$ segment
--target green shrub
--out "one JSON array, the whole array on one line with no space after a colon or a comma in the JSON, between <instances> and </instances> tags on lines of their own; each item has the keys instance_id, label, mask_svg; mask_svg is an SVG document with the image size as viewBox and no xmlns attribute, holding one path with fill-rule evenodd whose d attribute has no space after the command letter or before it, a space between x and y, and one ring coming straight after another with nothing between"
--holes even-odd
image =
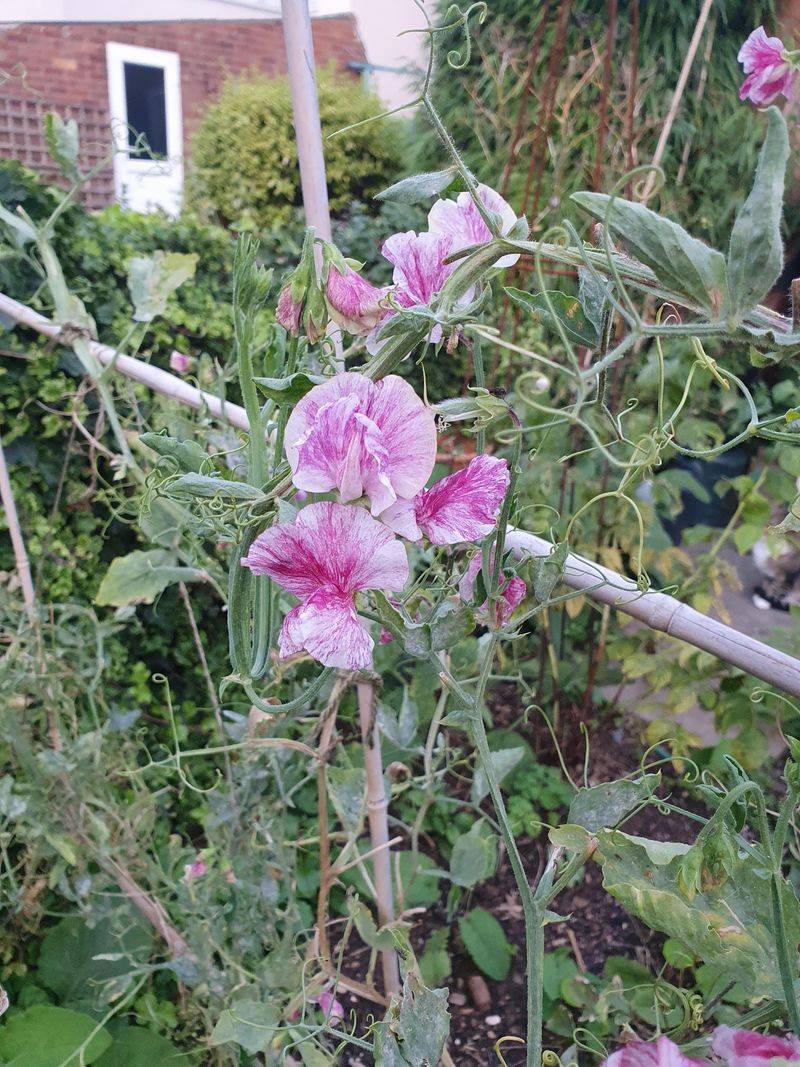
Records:
<instances>
[{"instance_id":1,"label":"green shrub","mask_svg":"<svg viewBox=\"0 0 800 1067\"><path fill-rule=\"evenodd\" d=\"M291 220L293 209L301 204L297 152L288 79L252 76L227 81L216 103L209 107L193 140L191 173L187 192L190 204L234 227L260 229ZM396 122L383 119L354 128L324 143L331 211L339 213L353 200L369 200L394 179L401 163L402 127ZM328 135L380 112L380 102L352 79L334 76L330 70L319 75L319 99L323 134Z\"/></svg>"}]
</instances>

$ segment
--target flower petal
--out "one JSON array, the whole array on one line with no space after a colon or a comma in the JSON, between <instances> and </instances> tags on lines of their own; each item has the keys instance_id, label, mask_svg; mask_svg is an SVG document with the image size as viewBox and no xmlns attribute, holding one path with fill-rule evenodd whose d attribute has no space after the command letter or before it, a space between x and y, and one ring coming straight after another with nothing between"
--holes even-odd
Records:
<instances>
[{"instance_id":1,"label":"flower petal","mask_svg":"<svg viewBox=\"0 0 800 1067\"><path fill-rule=\"evenodd\" d=\"M711 1046L714 1053L730 1067L767 1067L771 1060L778 1058L793 1062L800 1062L800 1040L792 1034L785 1037L766 1035L742 1029L737 1029L726 1026L718 1026L712 1035Z\"/></svg>"},{"instance_id":2,"label":"flower petal","mask_svg":"<svg viewBox=\"0 0 800 1067\"><path fill-rule=\"evenodd\" d=\"M455 200L438 200L431 208L428 218L430 232L446 235L451 238L454 251L468 246L489 243L492 235L469 192L461 192ZM487 185L481 184L476 189L482 204L499 219L501 233L507 234L517 221L514 211L501 195ZM500 268L513 266L520 256L512 254L498 258L494 266Z\"/></svg>"},{"instance_id":3,"label":"flower petal","mask_svg":"<svg viewBox=\"0 0 800 1067\"><path fill-rule=\"evenodd\" d=\"M434 415L404 379L391 375L376 383L358 373L344 373L316 386L297 403L287 423L286 432L286 450L296 487L307 491L322 492L337 488L343 501L358 499L366 491L375 515L391 505L398 496L411 497L422 488L430 476L435 461L436 431Z\"/></svg>"},{"instance_id":4,"label":"flower petal","mask_svg":"<svg viewBox=\"0 0 800 1067\"><path fill-rule=\"evenodd\" d=\"M493 530L510 479L506 460L482 454L474 458L467 467L438 481L415 500L416 522L431 543L441 545L480 540Z\"/></svg>"},{"instance_id":5,"label":"flower petal","mask_svg":"<svg viewBox=\"0 0 800 1067\"><path fill-rule=\"evenodd\" d=\"M346 331L353 334L366 334L376 326L385 316L388 310L385 301L388 289L376 287L357 272L348 267L343 275L333 264L329 269L326 284L326 299L331 317Z\"/></svg>"},{"instance_id":6,"label":"flower petal","mask_svg":"<svg viewBox=\"0 0 800 1067\"><path fill-rule=\"evenodd\" d=\"M302 599L307 599L322 590L348 596L359 590L374 589L401 590L408 579L409 569L405 548L383 524L374 519L362 508L326 502L309 505L300 511L294 523L283 523L272 526L256 538L242 564L259 574L267 574L283 587Z\"/></svg>"},{"instance_id":7,"label":"flower petal","mask_svg":"<svg viewBox=\"0 0 800 1067\"><path fill-rule=\"evenodd\" d=\"M455 264L444 264L442 260L454 250L450 235L424 232L407 231L390 236L382 245L382 255L394 265L393 279L397 287L395 297L401 305L409 307L428 304L434 296L440 292L446 280L455 268Z\"/></svg>"},{"instance_id":8,"label":"flower petal","mask_svg":"<svg viewBox=\"0 0 800 1067\"><path fill-rule=\"evenodd\" d=\"M683 1054L677 1045L665 1036L661 1036L656 1041L648 1042L635 1040L630 1042L614 1053L606 1060L602 1067L696 1067L696 1065L705 1065L707 1061L688 1057Z\"/></svg>"},{"instance_id":9,"label":"flower petal","mask_svg":"<svg viewBox=\"0 0 800 1067\"><path fill-rule=\"evenodd\" d=\"M373 640L359 620L351 599L322 592L292 609L285 617L279 636L279 650L282 657L304 650L325 666L354 670L371 667Z\"/></svg>"}]
</instances>

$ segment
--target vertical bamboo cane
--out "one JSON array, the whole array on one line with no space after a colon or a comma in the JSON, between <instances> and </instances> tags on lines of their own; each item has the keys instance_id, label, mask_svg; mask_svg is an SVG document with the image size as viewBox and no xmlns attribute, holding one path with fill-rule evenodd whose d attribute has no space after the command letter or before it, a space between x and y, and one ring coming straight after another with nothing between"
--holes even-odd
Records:
<instances>
[{"instance_id":1,"label":"vertical bamboo cane","mask_svg":"<svg viewBox=\"0 0 800 1067\"><path fill-rule=\"evenodd\" d=\"M0 498L5 514L14 553L17 570L22 590L24 604L29 617L33 618L35 611L35 596L29 561L21 529L3 449L0 442Z\"/></svg>"},{"instance_id":2,"label":"vertical bamboo cane","mask_svg":"<svg viewBox=\"0 0 800 1067\"><path fill-rule=\"evenodd\" d=\"M371 681L357 682L358 707L362 735L367 787L367 810L372 848L377 850L373 857L378 914L380 926L394 921L394 912L388 825L388 805L383 774L380 739L375 712L375 687ZM399 967L396 952L391 949L382 952L382 967L384 982L384 990L387 995L400 991Z\"/></svg>"}]
</instances>

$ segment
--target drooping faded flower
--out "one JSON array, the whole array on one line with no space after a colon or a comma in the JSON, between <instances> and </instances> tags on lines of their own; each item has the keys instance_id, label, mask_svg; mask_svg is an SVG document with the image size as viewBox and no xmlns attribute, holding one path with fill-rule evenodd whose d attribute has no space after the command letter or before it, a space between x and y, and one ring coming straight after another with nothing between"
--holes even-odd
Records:
<instances>
[{"instance_id":1,"label":"drooping faded flower","mask_svg":"<svg viewBox=\"0 0 800 1067\"><path fill-rule=\"evenodd\" d=\"M494 528L502 502L509 485L508 463L503 459L487 455L478 455L463 469L441 479L430 488L420 492L410 499L400 499L380 515L381 519L395 532L411 540L419 540L423 535L434 545L444 545L481 540Z\"/></svg>"},{"instance_id":2,"label":"drooping faded flower","mask_svg":"<svg viewBox=\"0 0 800 1067\"><path fill-rule=\"evenodd\" d=\"M370 667L374 642L358 618L355 603L355 593L371 589L400 591L408 580L409 568L404 547L383 524L370 517L366 509L329 502L310 504L300 511L295 522L273 525L255 539L242 563L256 574L266 574L301 601L286 614L279 637L279 650L283 657L304 650L324 665L354 670Z\"/></svg>"},{"instance_id":3,"label":"drooping faded flower","mask_svg":"<svg viewBox=\"0 0 800 1067\"><path fill-rule=\"evenodd\" d=\"M509 621L514 611L524 599L528 590L523 579L516 575L509 578L502 578L499 589L501 597L495 606L496 624L502 627ZM472 558L466 571L459 583L458 591L461 599L468 602L472 601L474 594L475 582L482 565L482 556L479 552ZM488 601L484 601L479 610L485 613L488 609Z\"/></svg>"},{"instance_id":4,"label":"drooping faded flower","mask_svg":"<svg viewBox=\"0 0 800 1067\"><path fill-rule=\"evenodd\" d=\"M314 999L328 1022L331 1023L341 1022L345 1017L345 1011L343 1006L340 1001L336 998L333 992L327 991L322 991Z\"/></svg>"},{"instance_id":5,"label":"drooping faded flower","mask_svg":"<svg viewBox=\"0 0 800 1067\"><path fill-rule=\"evenodd\" d=\"M766 1067L775 1059L791 1062L800 1062L800 1039L791 1034L785 1037L766 1035L746 1030L733 1028L726 1026L718 1026L712 1035L711 1046L714 1053L729 1067Z\"/></svg>"},{"instance_id":6,"label":"drooping faded flower","mask_svg":"<svg viewBox=\"0 0 800 1067\"><path fill-rule=\"evenodd\" d=\"M303 308L303 303L292 298L292 284L286 284L280 292L277 304L275 316L277 322L292 335L297 336L300 331L301 319Z\"/></svg>"},{"instance_id":7,"label":"drooping faded flower","mask_svg":"<svg viewBox=\"0 0 800 1067\"><path fill-rule=\"evenodd\" d=\"M326 300L331 317L341 328L354 335L368 334L386 316L388 308L386 303L387 289L374 286L358 272L346 265L343 273L335 264L330 264L325 287Z\"/></svg>"},{"instance_id":8,"label":"drooping faded flower","mask_svg":"<svg viewBox=\"0 0 800 1067\"><path fill-rule=\"evenodd\" d=\"M677 1045L664 1035L651 1042L635 1040L630 1042L614 1053L605 1061L602 1067L696 1067L700 1065L706 1067L707 1061L685 1056Z\"/></svg>"},{"instance_id":9,"label":"drooping faded flower","mask_svg":"<svg viewBox=\"0 0 800 1067\"><path fill-rule=\"evenodd\" d=\"M786 50L781 40L776 37L768 37L763 27L759 26L749 36L741 47L737 58L742 65L747 76L739 89L740 100L750 99L757 107L765 107L781 95L789 97L795 72L786 58Z\"/></svg>"},{"instance_id":10,"label":"drooping faded flower","mask_svg":"<svg viewBox=\"0 0 800 1067\"><path fill-rule=\"evenodd\" d=\"M365 495L370 499L372 514L379 514L400 498L412 498L425 484L433 469L436 451L436 431L434 415L404 379L392 374L376 383L359 373L341 373L314 387L295 405L286 427L286 451L296 488L312 492L338 491L342 502L356 500Z\"/></svg>"},{"instance_id":11,"label":"drooping faded flower","mask_svg":"<svg viewBox=\"0 0 800 1067\"><path fill-rule=\"evenodd\" d=\"M470 193L462 191L455 200L441 199L432 205L428 218L430 232L448 236L452 242L452 250L456 251L469 246L485 244L492 240L492 235ZM501 195L484 183L477 186L477 193L482 203L498 220L500 233L507 234L518 221L514 211ZM510 254L499 258L494 265L499 268L512 267L518 260L520 255Z\"/></svg>"}]
</instances>

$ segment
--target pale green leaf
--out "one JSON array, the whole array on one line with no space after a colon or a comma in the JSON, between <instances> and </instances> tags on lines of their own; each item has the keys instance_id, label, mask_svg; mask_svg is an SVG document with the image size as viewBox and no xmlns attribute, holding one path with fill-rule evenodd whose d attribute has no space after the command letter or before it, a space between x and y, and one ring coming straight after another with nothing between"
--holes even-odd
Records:
<instances>
[{"instance_id":1,"label":"pale green leaf","mask_svg":"<svg viewBox=\"0 0 800 1067\"><path fill-rule=\"evenodd\" d=\"M63 175L71 182L77 182L80 177L78 166L79 144L78 126L75 119L69 119L65 122L61 116L54 112L47 112L44 117L44 136L48 151Z\"/></svg>"},{"instance_id":2,"label":"pale green leaf","mask_svg":"<svg viewBox=\"0 0 800 1067\"><path fill-rule=\"evenodd\" d=\"M477 966L490 978L501 982L506 978L510 969L513 951L499 922L495 917L483 908L474 908L458 919L459 933L469 954Z\"/></svg>"},{"instance_id":3,"label":"pale green leaf","mask_svg":"<svg viewBox=\"0 0 800 1067\"><path fill-rule=\"evenodd\" d=\"M214 1028L210 1038L211 1045L237 1044L251 1054L265 1051L273 1039L279 1021L276 1011L271 1005L256 1001L243 1000L235 1002L221 1014Z\"/></svg>"},{"instance_id":4,"label":"pale green leaf","mask_svg":"<svg viewBox=\"0 0 800 1067\"><path fill-rule=\"evenodd\" d=\"M653 793L660 783L661 775L655 772L634 780L624 779L580 789L571 802L568 817L568 823L582 826L591 832L616 825L632 812Z\"/></svg>"},{"instance_id":5,"label":"pale green leaf","mask_svg":"<svg viewBox=\"0 0 800 1067\"><path fill-rule=\"evenodd\" d=\"M150 322L156 317L164 314L169 297L184 282L194 276L199 256L194 253L188 254L173 252L166 252L159 250L148 256L135 256L128 263L128 285L134 307L134 320L142 322Z\"/></svg>"},{"instance_id":6,"label":"pale green leaf","mask_svg":"<svg viewBox=\"0 0 800 1067\"><path fill-rule=\"evenodd\" d=\"M414 204L442 193L454 180L456 173L456 166L451 166L443 170L417 174L403 179L375 195L376 200L408 204Z\"/></svg>"},{"instance_id":7,"label":"pale green leaf","mask_svg":"<svg viewBox=\"0 0 800 1067\"><path fill-rule=\"evenodd\" d=\"M106 1029L102 1027L94 1034L97 1024L89 1015L50 1005L37 1005L10 1018L0 1030L0 1057L7 1067L76 1067L93 1063L111 1046L111 1038Z\"/></svg>"},{"instance_id":8,"label":"pale green leaf","mask_svg":"<svg viewBox=\"0 0 800 1067\"><path fill-rule=\"evenodd\" d=\"M197 581L205 579L205 572L199 569L178 565L176 555L162 548L143 551L135 551L126 556L119 557L112 562L102 580L94 601L97 605L119 607L133 604L150 603L172 583Z\"/></svg>"},{"instance_id":9,"label":"pale green leaf","mask_svg":"<svg viewBox=\"0 0 800 1067\"><path fill-rule=\"evenodd\" d=\"M493 768L498 781L502 781L526 755L524 747L514 747L491 752L491 759ZM483 767L479 765L475 771L471 792L471 799L474 804L479 804L489 792L489 783Z\"/></svg>"}]
</instances>

